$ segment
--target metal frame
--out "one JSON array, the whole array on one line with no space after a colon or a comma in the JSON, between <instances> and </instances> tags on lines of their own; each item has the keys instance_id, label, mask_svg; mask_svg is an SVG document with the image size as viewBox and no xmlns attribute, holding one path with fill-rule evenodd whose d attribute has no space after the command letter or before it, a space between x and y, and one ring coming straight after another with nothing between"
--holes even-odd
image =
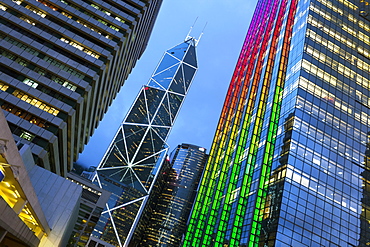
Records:
<instances>
[{"instance_id":1,"label":"metal frame","mask_svg":"<svg viewBox=\"0 0 370 247\"><path fill-rule=\"evenodd\" d=\"M166 51L147 85L143 86L111 143L98 167L93 180L102 188L110 191L114 191L115 186L110 180L123 186L119 187L132 188L138 196L124 203L119 203L117 200L115 206L109 206L107 202L103 215L108 214L119 246L127 246L134 232L149 196L152 190L163 162L168 150L166 142L168 136L174 123L197 70L197 63L196 59L195 48L199 40L193 38L188 35L184 42ZM115 223L115 211L123 207L137 203L142 201L134 220L131 224L129 232L123 233L125 239L119 238L119 233L123 229L119 229ZM158 100L155 110L150 111L154 106L148 104L149 98L148 91L156 97L163 97ZM183 84L181 90L185 93L179 92L170 87L175 83L179 85L175 80L179 76ZM180 96L183 98L177 102L175 108L170 104L171 94ZM158 122L164 121L159 116L168 116L169 121L168 125L158 125ZM166 78L161 78L167 82L171 79L169 83L161 84L158 78L162 74L166 74ZM162 128L168 130L165 136L157 132L155 128ZM195 70L190 73L185 75L183 66L187 66ZM118 200L124 201L126 198L123 191ZM115 240L107 239L103 232L102 240L115 242ZM163 67L169 62L168 57L172 57L168 67ZM165 107L167 112L161 112L162 107ZM140 119L143 121L135 122L132 121L136 119ZM109 181L107 180L102 183L105 177L109 177ZM139 110L144 109L147 113L145 114ZM139 131L135 131L138 127L143 128ZM149 85L154 81L157 85ZM146 141L150 142L149 146L146 145ZM177 67L177 70L168 70ZM129 197L134 197L132 192ZM182 58L179 58L179 54L182 54ZM141 156L145 158L137 160ZM190 60L184 61L192 56ZM130 138L131 146L130 145L128 138ZM161 71L156 71L161 67ZM170 72L172 77L168 77ZM142 130L144 134L140 135ZM136 140L132 141L136 136Z\"/></svg>"}]
</instances>

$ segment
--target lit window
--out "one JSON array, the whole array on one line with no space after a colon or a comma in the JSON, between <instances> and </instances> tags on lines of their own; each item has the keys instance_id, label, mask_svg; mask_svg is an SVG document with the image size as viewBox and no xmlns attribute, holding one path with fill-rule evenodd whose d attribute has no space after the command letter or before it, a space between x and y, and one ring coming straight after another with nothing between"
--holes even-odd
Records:
<instances>
[{"instance_id":1,"label":"lit window","mask_svg":"<svg viewBox=\"0 0 370 247\"><path fill-rule=\"evenodd\" d=\"M18 90L15 90L12 94L23 101L24 101L38 108L55 116L58 115L59 111L59 110L47 105L41 101L33 97L22 92Z\"/></svg>"},{"instance_id":2,"label":"lit window","mask_svg":"<svg viewBox=\"0 0 370 247\"><path fill-rule=\"evenodd\" d=\"M23 16L21 17L20 18L20 19L32 25L36 25L37 24L33 21Z\"/></svg>"},{"instance_id":3,"label":"lit window","mask_svg":"<svg viewBox=\"0 0 370 247\"><path fill-rule=\"evenodd\" d=\"M0 83L0 90L5 91L9 88L9 86L1 82Z\"/></svg>"},{"instance_id":4,"label":"lit window","mask_svg":"<svg viewBox=\"0 0 370 247\"><path fill-rule=\"evenodd\" d=\"M73 16L65 12L61 12L63 15L71 19L72 17Z\"/></svg>"},{"instance_id":5,"label":"lit window","mask_svg":"<svg viewBox=\"0 0 370 247\"><path fill-rule=\"evenodd\" d=\"M95 58L99 58L100 56L96 53L92 52L92 51L85 48L81 45L75 42L69 40L63 37L61 38L60 39L60 40L78 49Z\"/></svg>"},{"instance_id":6,"label":"lit window","mask_svg":"<svg viewBox=\"0 0 370 247\"><path fill-rule=\"evenodd\" d=\"M29 141L33 141L31 140L36 136L26 131L21 130L23 131L22 132L20 136L22 138Z\"/></svg>"},{"instance_id":7,"label":"lit window","mask_svg":"<svg viewBox=\"0 0 370 247\"><path fill-rule=\"evenodd\" d=\"M44 18L45 18L46 14L40 10L29 5L28 5L24 8L28 9L38 15Z\"/></svg>"},{"instance_id":8,"label":"lit window","mask_svg":"<svg viewBox=\"0 0 370 247\"><path fill-rule=\"evenodd\" d=\"M27 85L32 87L33 88L37 88L38 85L39 84L34 81L28 78L27 78L23 80L23 83Z\"/></svg>"},{"instance_id":9,"label":"lit window","mask_svg":"<svg viewBox=\"0 0 370 247\"><path fill-rule=\"evenodd\" d=\"M5 6L0 4L0 10L6 11L7 10L7 6L6 8Z\"/></svg>"}]
</instances>

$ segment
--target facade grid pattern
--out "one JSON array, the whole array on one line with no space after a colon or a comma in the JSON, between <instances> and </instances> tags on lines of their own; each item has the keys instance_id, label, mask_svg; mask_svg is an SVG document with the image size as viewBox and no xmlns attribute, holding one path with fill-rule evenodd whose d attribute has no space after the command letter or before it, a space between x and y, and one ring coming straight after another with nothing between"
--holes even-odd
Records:
<instances>
[{"instance_id":1,"label":"facade grid pattern","mask_svg":"<svg viewBox=\"0 0 370 247\"><path fill-rule=\"evenodd\" d=\"M101 1L79 0L75 1L65 0L5 0L0 3L0 103L16 140L30 145L37 164L55 173L65 176L75 161L110 105L145 48L162 1L158 0L127 0ZM27 112L33 116L28 117Z\"/></svg>"},{"instance_id":2,"label":"facade grid pattern","mask_svg":"<svg viewBox=\"0 0 370 247\"><path fill-rule=\"evenodd\" d=\"M365 246L369 244L369 207L368 128L370 119L369 60L370 37L369 3L365 1L334 0L330 1L316 0L297 1L293 0L259 0L228 91L197 198L183 246Z\"/></svg>"},{"instance_id":3,"label":"facade grid pattern","mask_svg":"<svg viewBox=\"0 0 370 247\"><path fill-rule=\"evenodd\" d=\"M164 179L164 184L158 194L153 196L152 205L148 211L150 210L149 214L145 223L145 229L137 246L180 246L184 235L186 231L187 223L195 198L197 190L208 156L205 149L201 147L189 144L180 144L171 153L169 161L169 167L165 172Z\"/></svg>"}]
</instances>

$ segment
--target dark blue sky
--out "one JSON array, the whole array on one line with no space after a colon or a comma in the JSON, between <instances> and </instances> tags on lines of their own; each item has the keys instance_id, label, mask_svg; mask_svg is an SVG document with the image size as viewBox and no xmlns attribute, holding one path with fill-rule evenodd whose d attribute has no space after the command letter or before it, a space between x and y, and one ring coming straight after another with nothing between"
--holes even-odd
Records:
<instances>
[{"instance_id":1,"label":"dark blue sky","mask_svg":"<svg viewBox=\"0 0 370 247\"><path fill-rule=\"evenodd\" d=\"M137 95L142 85L146 84L150 78L160 59L166 50L182 42L196 19L197 20L191 34L195 37L199 36L206 23L206 28L197 48L198 66L198 71L169 137L168 142L171 152L178 144L188 143L204 147L209 151L228 86L252 16L257 0L164 0L146 50L141 58L137 63L131 74L89 142L84 151L80 156L78 163L87 167L98 165L124 117Z\"/></svg>"}]
</instances>

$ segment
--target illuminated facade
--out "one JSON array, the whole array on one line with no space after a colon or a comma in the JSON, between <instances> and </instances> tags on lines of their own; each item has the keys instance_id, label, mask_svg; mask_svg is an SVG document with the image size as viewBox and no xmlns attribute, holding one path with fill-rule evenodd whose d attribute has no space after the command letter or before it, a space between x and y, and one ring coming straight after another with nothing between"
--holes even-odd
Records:
<instances>
[{"instance_id":1,"label":"illuminated facade","mask_svg":"<svg viewBox=\"0 0 370 247\"><path fill-rule=\"evenodd\" d=\"M190 214L204 167L208 157L204 148L198 146L187 144L181 144L170 154L170 166L167 171L167 175L164 187L155 200L153 200L154 204L152 212L145 225L146 226L141 242L138 246L180 246L181 241L186 231L188 218Z\"/></svg>"},{"instance_id":2,"label":"illuminated facade","mask_svg":"<svg viewBox=\"0 0 370 247\"><path fill-rule=\"evenodd\" d=\"M143 209L153 188L167 150L166 140L190 86L197 69L197 63L195 49L197 42L194 38L188 37L184 42L166 51L163 57L147 85L143 86L140 92L120 127L97 169L97 175L94 180L103 189L113 192L93 233L93 237L99 238L116 246L127 246L138 222Z\"/></svg>"},{"instance_id":3,"label":"illuminated facade","mask_svg":"<svg viewBox=\"0 0 370 247\"><path fill-rule=\"evenodd\" d=\"M47 170L35 165L33 160L32 153L28 145L15 143L2 110L0 112L0 219L0 246L30 246L34 247L67 246L68 238L72 231L73 226L76 222L82 189L77 185Z\"/></svg>"},{"instance_id":4,"label":"illuminated facade","mask_svg":"<svg viewBox=\"0 0 370 247\"><path fill-rule=\"evenodd\" d=\"M259 0L229 88L211 149L209 158L193 210L185 240L183 246L369 246L370 188L368 161L369 151L366 146L369 141L370 107L369 40L370 32L369 3L362 0Z\"/></svg>"},{"instance_id":5,"label":"illuminated facade","mask_svg":"<svg viewBox=\"0 0 370 247\"><path fill-rule=\"evenodd\" d=\"M118 92L145 48L162 1L158 0L91 1L87 0L5 0L0 2L0 103L16 141L29 144L37 164L55 173L64 176L71 170L73 163L87 142Z\"/></svg>"},{"instance_id":6,"label":"illuminated facade","mask_svg":"<svg viewBox=\"0 0 370 247\"><path fill-rule=\"evenodd\" d=\"M67 179L81 186L82 188L82 192L79 209L78 217L76 223L73 228L73 230L68 242L69 247L76 247L86 246L88 242L90 236L99 219L100 216L111 194L107 191L91 183L91 180L86 179L76 174L77 173L69 172Z\"/></svg>"},{"instance_id":7,"label":"illuminated facade","mask_svg":"<svg viewBox=\"0 0 370 247\"><path fill-rule=\"evenodd\" d=\"M17 244L24 244L21 246L39 246L41 238L51 232L46 218L38 200L24 164L8 127L4 114L0 111L0 178L0 246L14 246Z\"/></svg>"}]
</instances>

